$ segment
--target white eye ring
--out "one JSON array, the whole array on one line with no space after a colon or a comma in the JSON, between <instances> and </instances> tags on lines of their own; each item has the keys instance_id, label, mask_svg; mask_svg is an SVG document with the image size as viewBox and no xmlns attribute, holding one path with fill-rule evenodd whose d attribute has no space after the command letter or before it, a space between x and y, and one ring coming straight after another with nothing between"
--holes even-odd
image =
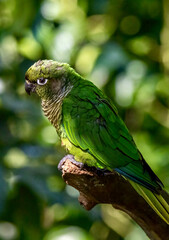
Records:
<instances>
[{"instance_id":1,"label":"white eye ring","mask_svg":"<svg viewBox=\"0 0 169 240\"><path fill-rule=\"evenodd\" d=\"M39 85L45 85L47 83L48 79L42 78L41 78L37 79L38 86Z\"/></svg>"}]
</instances>

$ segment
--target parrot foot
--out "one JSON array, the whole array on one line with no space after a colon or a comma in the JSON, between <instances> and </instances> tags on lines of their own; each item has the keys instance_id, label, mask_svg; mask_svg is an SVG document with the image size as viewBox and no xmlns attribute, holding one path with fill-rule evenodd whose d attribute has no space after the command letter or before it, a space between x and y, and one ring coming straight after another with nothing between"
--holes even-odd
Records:
<instances>
[{"instance_id":1,"label":"parrot foot","mask_svg":"<svg viewBox=\"0 0 169 240\"><path fill-rule=\"evenodd\" d=\"M58 165L58 170L62 171L62 167L68 158L69 159L74 159L73 155L69 155L71 154L65 156L65 157L61 159Z\"/></svg>"},{"instance_id":2,"label":"parrot foot","mask_svg":"<svg viewBox=\"0 0 169 240\"><path fill-rule=\"evenodd\" d=\"M80 162L77 162L74 158L74 156L69 154L70 155L66 155L59 163L58 166L58 170L62 171L62 167L68 158L74 165L75 165L81 169L84 167L84 164Z\"/></svg>"},{"instance_id":3,"label":"parrot foot","mask_svg":"<svg viewBox=\"0 0 169 240\"><path fill-rule=\"evenodd\" d=\"M81 162L76 161L73 156L71 159L69 159L74 165L80 168L81 171L84 167L85 165L85 164Z\"/></svg>"}]
</instances>

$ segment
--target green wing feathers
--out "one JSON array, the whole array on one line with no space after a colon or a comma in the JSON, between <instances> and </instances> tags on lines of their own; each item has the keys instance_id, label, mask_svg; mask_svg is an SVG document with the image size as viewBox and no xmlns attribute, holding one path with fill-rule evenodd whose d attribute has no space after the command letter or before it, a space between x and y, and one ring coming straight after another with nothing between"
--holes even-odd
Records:
<instances>
[{"instance_id":1,"label":"green wing feathers","mask_svg":"<svg viewBox=\"0 0 169 240\"><path fill-rule=\"evenodd\" d=\"M169 206L159 193L163 186L161 182L145 161L136 146L131 135L123 122L118 115L117 110L103 94L100 90L95 87L91 82L82 80L82 81L77 82L77 86L75 86L63 101L62 110L62 125L67 137L72 144L79 149L79 148L86 153L87 152L94 157L97 163L104 168L111 170L113 169L118 172L126 178L130 180L130 182L137 192L142 195L158 215L168 223L169 223ZM94 166L98 166L96 163Z\"/></svg>"},{"instance_id":2,"label":"green wing feathers","mask_svg":"<svg viewBox=\"0 0 169 240\"><path fill-rule=\"evenodd\" d=\"M134 160L139 160L139 154L132 138L124 124L117 114L117 110L112 106L109 105L108 101L96 87L86 80L82 82L86 82L86 86L83 86L83 88L79 88L77 92L75 93L71 91L67 98L64 99L62 109L63 107L63 126L69 139L74 145L79 147L83 150L88 150L92 155L96 156L97 160L105 167L111 170L117 167L125 166L125 165Z\"/></svg>"}]
</instances>

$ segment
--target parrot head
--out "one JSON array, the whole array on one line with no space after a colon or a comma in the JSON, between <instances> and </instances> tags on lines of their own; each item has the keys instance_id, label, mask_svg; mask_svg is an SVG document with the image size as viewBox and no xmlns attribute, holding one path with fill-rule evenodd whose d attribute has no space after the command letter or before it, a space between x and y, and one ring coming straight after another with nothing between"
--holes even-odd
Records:
<instances>
[{"instance_id":1,"label":"parrot head","mask_svg":"<svg viewBox=\"0 0 169 240\"><path fill-rule=\"evenodd\" d=\"M71 77L71 72L74 71L69 65L65 63L61 63L51 60L39 60L39 61L33 64L27 71L25 75L25 88L26 92L30 95L31 92L34 92L43 100L49 99L54 96L61 94L61 91L66 89L67 84L70 83L69 78L70 75Z\"/></svg>"}]
</instances>

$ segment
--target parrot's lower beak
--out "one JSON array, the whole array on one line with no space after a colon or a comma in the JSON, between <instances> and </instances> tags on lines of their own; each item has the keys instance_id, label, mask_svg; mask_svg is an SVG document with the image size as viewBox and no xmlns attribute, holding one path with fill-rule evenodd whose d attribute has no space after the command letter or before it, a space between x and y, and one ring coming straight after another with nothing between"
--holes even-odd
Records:
<instances>
[{"instance_id":1,"label":"parrot's lower beak","mask_svg":"<svg viewBox=\"0 0 169 240\"><path fill-rule=\"evenodd\" d=\"M34 83L30 83L27 79L25 82L25 91L30 95L31 92L35 92L36 86Z\"/></svg>"}]
</instances>

